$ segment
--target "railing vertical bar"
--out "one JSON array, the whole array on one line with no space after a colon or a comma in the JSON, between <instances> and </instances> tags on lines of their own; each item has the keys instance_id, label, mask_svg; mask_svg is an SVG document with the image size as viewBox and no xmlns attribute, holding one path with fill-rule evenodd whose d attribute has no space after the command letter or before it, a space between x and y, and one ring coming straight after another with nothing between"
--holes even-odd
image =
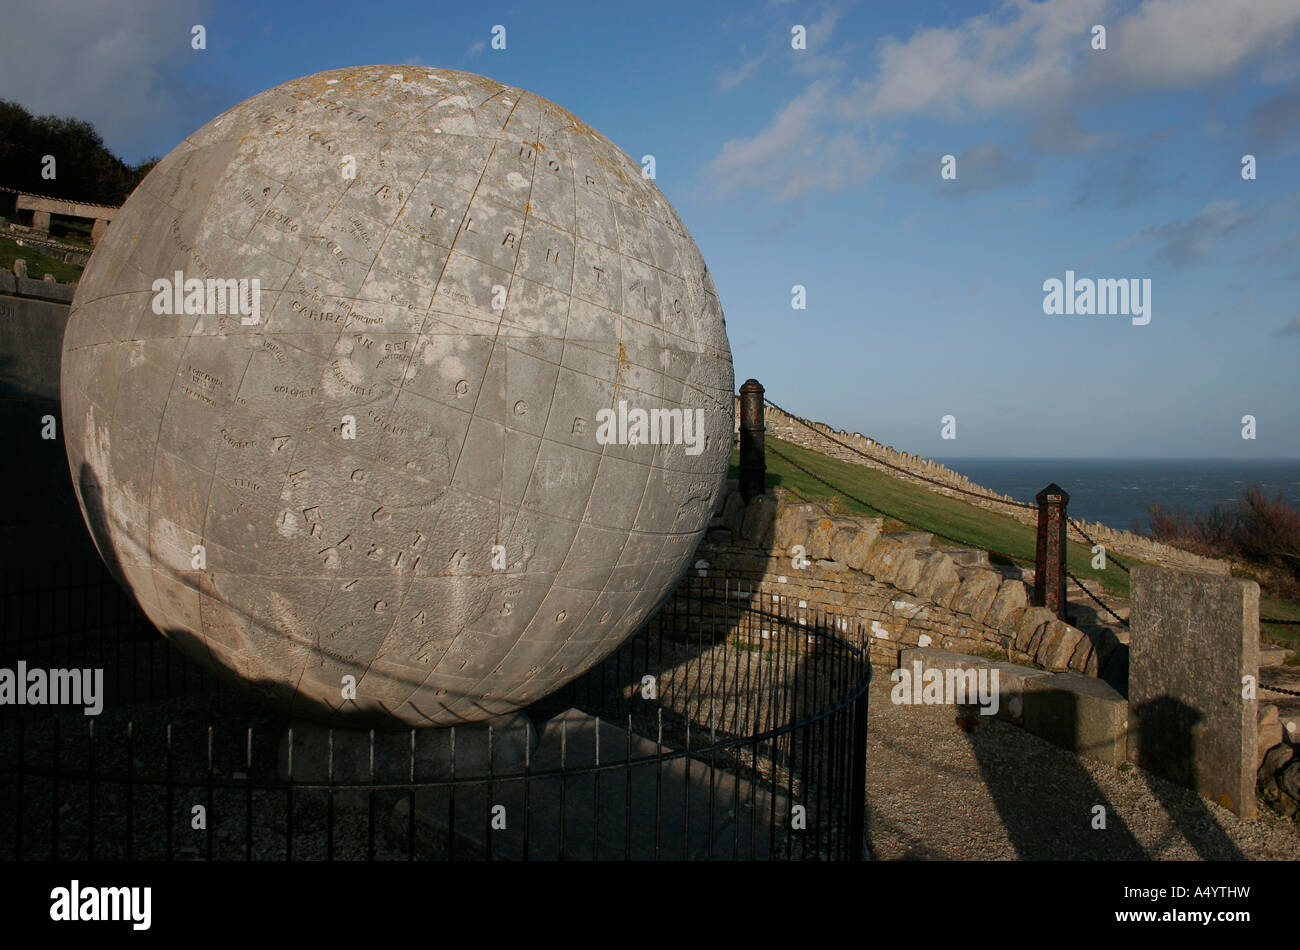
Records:
<instances>
[{"instance_id":1,"label":"railing vertical bar","mask_svg":"<svg viewBox=\"0 0 1300 950\"><path fill-rule=\"evenodd\" d=\"M850 832L851 860L861 860L865 857L867 760L868 692L865 688L854 698L854 714L855 728L852 771L854 784L850 806ZM864 679L866 669L859 671L858 680Z\"/></svg>"},{"instance_id":2,"label":"railing vertical bar","mask_svg":"<svg viewBox=\"0 0 1300 950\"><path fill-rule=\"evenodd\" d=\"M716 761L717 744L716 731L716 711L710 697L710 757L708 805L708 839L706 845L706 860L712 862L715 831Z\"/></svg>"},{"instance_id":3,"label":"railing vertical bar","mask_svg":"<svg viewBox=\"0 0 1300 950\"><path fill-rule=\"evenodd\" d=\"M95 768L95 723L93 718L88 721L88 820L87 824L88 840L88 858L93 861L96 854L96 791Z\"/></svg>"},{"instance_id":4,"label":"railing vertical bar","mask_svg":"<svg viewBox=\"0 0 1300 950\"><path fill-rule=\"evenodd\" d=\"M656 711L657 726L656 731L656 774L655 797L655 826L654 859L658 862L661 852L662 800L663 746L663 709L661 704Z\"/></svg>"},{"instance_id":5,"label":"railing vertical bar","mask_svg":"<svg viewBox=\"0 0 1300 950\"><path fill-rule=\"evenodd\" d=\"M416 741L416 730L411 727L409 737L408 782L410 786L408 790L408 831L407 835L408 851L408 861L414 861L415 838L416 791L414 787L415 781Z\"/></svg>"},{"instance_id":6,"label":"railing vertical bar","mask_svg":"<svg viewBox=\"0 0 1300 950\"><path fill-rule=\"evenodd\" d=\"M52 763L51 824L51 861L57 862L59 858L59 820L60 814L59 791L60 765L59 754L60 744L60 718L56 715L53 719L53 746L51 751ZM20 689L26 684L19 684Z\"/></svg>"},{"instance_id":7,"label":"railing vertical bar","mask_svg":"<svg viewBox=\"0 0 1300 950\"><path fill-rule=\"evenodd\" d=\"M372 863L375 859L375 794L373 786L376 782L375 769L375 732L373 728L369 732L369 781L371 788L368 792L368 822L367 845L367 861Z\"/></svg>"},{"instance_id":8,"label":"railing vertical bar","mask_svg":"<svg viewBox=\"0 0 1300 950\"><path fill-rule=\"evenodd\" d=\"M633 757L632 752L632 731L633 727L632 714L630 709L627 715L626 746L626 754L624 765L626 776L625 811L625 861L631 859L631 839L633 800L633 779L631 762Z\"/></svg>"},{"instance_id":9,"label":"railing vertical bar","mask_svg":"<svg viewBox=\"0 0 1300 950\"><path fill-rule=\"evenodd\" d=\"M245 778L246 805L245 812L245 861L252 861L252 820L253 798L252 771L252 754L253 736L252 727L247 727L246 734Z\"/></svg>"},{"instance_id":10,"label":"railing vertical bar","mask_svg":"<svg viewBox=\"0 0 1300 950\"><path fill-rule=\"evenodd\" d=\"M126 750L128 771L127 792L127 833L126 858L129 862L133 856L134 832L134 793L135 779L133 720L127 722L127 743Z\"/></svg>"},{"instance_id":11,"label":"railing vertical bar","mask_svg":"<svg viewBox=\"0 0 1300 950\"><path fill-rule=\"evenodd\" d=\"M211 863L213 857L213 848L215 813L214 806L214 752L213 748L214 736L213 726L209 725L207 731L207 794L206 799L207 805L205 818L206 860Z\"/></svg>"},{"instance_id":12,"label":"railing vertical bar","mask_svg":"<svg viewBox=\"0 0 1300 950\"><path fill-rule=\"evenodd\" d=\"M493 754L493 746L494 732L493 727L490 723L487 727L487 772L488 776L487 791L487 801L488 807L485 814L485 835L486 857L489 862L494 861L494 838L492 822L492 813L495 806L494 799L495 786L493 780L494 771Z\"/></svg>"},{"instance_id":13,"label":"railing vertical bar","mask_svg":"<svg viewBox=\"0 0 1300 950\"><path fill-rule=\"evenodd\" d=\"M288 729L287 744L287 773L286 804L285 845L285 861L292 861L293 812L294 804L293 750L294 742L293 726Z\"/></svg>"},{"instance_id":14,"label":"railing vertical bar","mask_svg":"<svg viewBox=\"0 0 1300 950\"><path fill-rule=\"evenodd\" d=\"M600 770L598 768L593 772L594 788L592 850L592 861L599 861L600 813ZM601 717L596 715L594 734L594 766L600 766L600 737Z\"/></svg>"},{"instance_id":15,"label":"railing vertical bar","mask_svg":"<svg viewBox=\"0 0 1300 950\"><path fill-rule=\"evenodd\" d=\"M326 860L332 862L334 858L335 829L334 831L335 813L334 770L334 728L330 727L327 731L327 832L326 837L327 851Z\"/></svg>"},{"instance_id":16,"label":"railing vertical bar","mask_svg":"<svg viewBox=\"0 0 1300 950\"><path fill-rule=\"evenodd\" d=\"M172 723L168 722L165 729L165 762L166 782L165 805L166 828L165 837L166 856L164 860L171 861L173 857L173 817L174 795Z\"/></svg>"},{"instance_id":17,"label":"railing vertical bar","mask_svg":"<svg viewBox=\"0 0 1300 950\"><path fill-rule=\"evenodd\" d=\"M558 848L557 859L563 860L566 850L566 795L568 782L566 777L562 775L558 778L559 786L559 796L560 800L559 811L558 838ZM568 718L561 720L560 757L560 771L563 772L567 763L567 728Z\"/></svg>"},{"instance_id":18,"label":"railing vertical bar","mask_svg":"<svg viewBox=\"0 0 1300 950\"><path fill-rule=\"evenodd\" d=\"M524 718L524 828L522 850L522 860L526 862L530 859L531 809L531 720Z\"/></svg>"},{"instance_id":19,"label":"railing vertical bar","mask_svg":"<svg viewBox=\"0 0 1300 950\"><path fill-rule=\"evenodd\" d=\"M14 838L15 846L15 860L21 860L23 856L24 827L22 821L24 801L24 776L25 770L22 766L25 762L25 732L23 718L16 715L17 741L17 760L20 767L17 773Z\"/></svg>"},{"instance_id":20,"label":"railing vertical bar","mask_svg":"<svg viewBox=\"0 0 1300 950\"><path fill-rule=\"evenodd\" d=\"M683 757L685 772L683 784L683 814L682 853L681 860L689 860L690 853L689 846L690 804L690 782L692 758L690 754L691 742L691 714L688 700L685 718L685 739L686 753Z\"/></svg>"},{"instance_id":21,"label":"railing vertical bar","mask_svg":"<svg viewBox=\"0 0 1300 950\"><path fill-rule=\"evenodd\" d=\"M449 819L448 823L449 859L455 861L456 841L456 782L456 727L452 726L448 731L449 755L449 771L451 782L449 789Z\"/></svg>"}]
</instances>

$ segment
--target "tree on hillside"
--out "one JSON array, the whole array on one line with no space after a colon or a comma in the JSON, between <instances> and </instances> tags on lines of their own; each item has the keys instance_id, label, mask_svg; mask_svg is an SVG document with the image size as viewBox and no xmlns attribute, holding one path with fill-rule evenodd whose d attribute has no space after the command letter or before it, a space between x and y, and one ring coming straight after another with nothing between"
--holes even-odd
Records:
<instances>
[{"instance_id":1,"label":"tree on hillside","mask_svg":"<svg viewBox=\"0 0 1300 950\"><path fill-rule=\"evenodd\" d=\"M34 116L17 103L0 99L0 185L41 195L115 205L121 204L157 160L153 157L133 166L124 163L105 146L101 137L90 123L80 120L47 116ZM54 155L56 176L52 179L42 178L46 155Z\"/></svg>"}]
</instances>

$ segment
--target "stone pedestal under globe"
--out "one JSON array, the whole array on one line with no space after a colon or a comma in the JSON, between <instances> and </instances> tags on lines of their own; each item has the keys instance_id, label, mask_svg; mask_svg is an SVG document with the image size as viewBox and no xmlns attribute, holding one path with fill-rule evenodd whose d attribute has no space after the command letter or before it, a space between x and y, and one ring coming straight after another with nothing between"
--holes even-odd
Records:
<instances>
[{"instance_id":1,"label":"stone pedestal under globe","mask_svg":"<svg viewBox=\"0 0 1300 950\"><path fill-rule=\"evenodd\" d=\"M154 624L191 655L306 716L441 726L502 715L544 696L603 659L664 600L686 568L722 487L733 441L733 373L722 313L701 254L672 207L631 158L567 110L527 92L467 73L406 66L370 66L320 73L268 90L214 119L170 152L129 199L93 255L74 300L63 347L62 414L72 474L96 546Z\"/></svg>"}]
</instances>

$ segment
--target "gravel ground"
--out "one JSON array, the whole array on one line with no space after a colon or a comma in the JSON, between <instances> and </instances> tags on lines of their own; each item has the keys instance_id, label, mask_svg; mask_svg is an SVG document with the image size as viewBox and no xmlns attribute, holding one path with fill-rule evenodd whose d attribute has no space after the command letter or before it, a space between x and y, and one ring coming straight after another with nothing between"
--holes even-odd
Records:
<instances>
[{"instance_id":1,"label":"gravel ground","mask_svg":"<svg viewBox=\"0 0 1300 950\"><path fill-rule=\"evenodd\" d=\"M893 705L889 697L890 682L879 668L871 690L868 766L868 800L871 849L877 860L1086 859L1231 860L1300 860L1300 834L1292 823L1265 811L1257 820L1245 820L1196 793L1171 784L1136 767L1119 770L1078 757L1005 722L983 716L971 733L959 727L954 707ZM1096 805L1105 806L1105 830L1092 829Z\"/></svg>"}]
</instances>

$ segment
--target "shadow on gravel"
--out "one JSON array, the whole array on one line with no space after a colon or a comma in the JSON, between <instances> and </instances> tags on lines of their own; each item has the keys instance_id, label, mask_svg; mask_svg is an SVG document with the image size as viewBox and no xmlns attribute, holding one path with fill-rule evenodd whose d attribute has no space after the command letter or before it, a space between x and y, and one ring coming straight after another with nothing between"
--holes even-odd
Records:
<instances>
[{"instance_id":1,"label":"shadow on gravel","mask_svg":"<svg viewBox=\"0 0 1300 950\"><path fill-rule=\"evenodd\" d=\"M1175 825L1203 860L1246 860L1239 849L1217 822L1199 793L1190 790L1196 787L1197 754L1194 728L1205 716L1197 709L1173 697L1162 696L1144 704L1138 711L1142 728L1139 733L1139 760L1143 765L1141 773L1152 793ZM1160 774L1169 780L1162 782Z\"/></svg>"},{"instance_id":2,"label":"shadow on gravel","mask_svg":"<svg viewBox=\"0 0 1300 950\"><path fill-rule=\"evenodd\" d=\"M981 772L1007 834L1021 860L1145 860L1149 856L1074 754L1026 737L1040 752L1026 756L1022 742L1009 747L1003 730L1020 728L980 715L976 706L961 706L958 710ZM1105 807L1105 829L1094 828L1094 809L1099 805ZM1072 724L1060 724L1068 730Z\"/></svg>"}]
</instances>

